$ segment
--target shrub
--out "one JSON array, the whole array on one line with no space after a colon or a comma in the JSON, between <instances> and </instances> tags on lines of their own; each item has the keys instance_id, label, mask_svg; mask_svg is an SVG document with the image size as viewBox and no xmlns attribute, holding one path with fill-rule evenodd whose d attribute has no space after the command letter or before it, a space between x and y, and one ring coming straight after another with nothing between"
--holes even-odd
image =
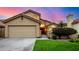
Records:
<instances>
[{"instance_id":1,"label":"shrub","mask_svg":"<svg viewBox=\"0 0 79 59\"><path fill-rule=\"evenodd\" d=\"M67 36L69 39L69 35L74 34L78 33L77 32L75 29L71 28L54 28L53 30L53 34L57 35L57 37L58 35L60 39L61 36Z\"/></svg>"},{"instance_id":2,"label":"shrub","mask_svg":"<svg viewBox=\"0 0 79 59\"><path fill-rule=\"evenodd\" d=\"M58 36L54 35L51 37L56 40L58 38L56 37Z\"/></svg>"},{"instance_id":3,"label":"shrub","mask_svg":"<svg viewBox=\"0 0 79 59\"><path fill-rule=\"evenodd\" d=\"M70 39L69 42L74 42L74 39Z\"/></svg>"},{"instance_id":4,"label":"shrub","mask_svg":"<svg viewBox=\"0 0 79 59\"><path fill-rule=\"evenodd\" d=\"M70 39L69 42L79 42L79 39Z\"/></svg>"},{"instance_id":5,"label":"shrub","mask_svg":"<svg viewBox=\"0 0 79 59\"><path fill-rule=\"evenodd\" d=\"M79 42L79 40L74 41L77 42Z\"/></svg>"}]
</instances>

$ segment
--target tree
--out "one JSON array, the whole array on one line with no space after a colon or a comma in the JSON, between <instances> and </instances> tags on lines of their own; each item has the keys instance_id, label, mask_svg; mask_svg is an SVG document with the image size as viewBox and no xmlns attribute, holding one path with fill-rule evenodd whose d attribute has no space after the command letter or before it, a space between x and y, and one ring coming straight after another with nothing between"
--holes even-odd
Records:
<instances>
[{"instance_id":1,"label":"tree","mask_svg":"<svg viewBox=\"0 0 79 59\"><path fill-rule=\"evenodd\" d=\"M57 27L60 28L65 28L66 24L61 21L58 25Z\"/></svg>"},{"instance_id":2,"label":"tree","mask_svg":"<svg viewBox=\"0 0 79 59\"><path fill-rule=\"evenodd\" d=\"M58 27L63 28L63 24L64 26L63 22L60 22L58 26Z\"/></svg>"}]
</instances>

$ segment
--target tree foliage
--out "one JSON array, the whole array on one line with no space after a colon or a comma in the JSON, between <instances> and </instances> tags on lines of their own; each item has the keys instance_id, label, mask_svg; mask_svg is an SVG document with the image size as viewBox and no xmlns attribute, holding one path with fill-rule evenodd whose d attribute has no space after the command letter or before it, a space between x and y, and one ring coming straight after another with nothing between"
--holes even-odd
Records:
<instances>
[{"instance_id":1,"label":"tree foliage","mask_svg":"<svg viewBox=\"0 0 79 59\"><path fill-rule=\"evenodd\" d=\"M67 27L67 24L66 24L61 21L58 25L57 27L60 28L65 28L66 25Z\"/></svg>"}]
</instances>

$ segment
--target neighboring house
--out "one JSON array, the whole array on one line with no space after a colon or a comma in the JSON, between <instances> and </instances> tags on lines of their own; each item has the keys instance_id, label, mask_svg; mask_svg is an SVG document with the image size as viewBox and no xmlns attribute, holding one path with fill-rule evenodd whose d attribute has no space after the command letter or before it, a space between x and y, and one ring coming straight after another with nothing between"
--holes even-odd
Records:
<instances>
[{"instance_id":1,"label":"neighboring house","mask_svg":"<svg viewBox=\"0 0 79 59\"><path fill-rule=\"evenodd\" d=\"M47 29L48 29L47 25L48 25L52 22L45 20L41 19L41 14L32 10L28 10L24 12L14 16L7 19L5 19L5 20L0 22L0 29L5 29L3 31L5 32L0 31L3 33L1 34L5 34L1 36L4 37L8 37L12 38L17 37L41 37L43 33L41 31L45 30L44 31L46 30L46 33L43 35L47 35ZM42 28L45 28L41 30L40 30L42 26Z\"/></svg>"},{"instance_id":2,"label":"neighboring house","mask_svg":"<svg viewBox=\"0 0 79 59\"><path fill-rule=\"evenodd\" d=\"M72 26L73 28L77 30L77 31L79 35L79 19L77 19L73 21Z\"/></svg>"},{"instance_id":3,"label":"neighboring house","mask_svg":"<svg viewBox=\"0 0 79 59\"><path fill-rule=\"evenodd\" d=\"M79 19L75 19L74 21L73 16L72 14L71 14L67 16L67 27L73 28L73 29L77 30L77 34L73 34L72 37L78 37L79 35Z\"/></svg>"},{"instance_id":4,"label":"neighboring house","mask_svg":"<svg viewBox=\"0 0 79 59\"><path fill-rule=\"evenodd\" d=\"M79 38L79 19L77 19L73 21L72 24L72 29L73 27L76 31L77 29L78 34L77 32Z\"/></svg>"}]
</instances>

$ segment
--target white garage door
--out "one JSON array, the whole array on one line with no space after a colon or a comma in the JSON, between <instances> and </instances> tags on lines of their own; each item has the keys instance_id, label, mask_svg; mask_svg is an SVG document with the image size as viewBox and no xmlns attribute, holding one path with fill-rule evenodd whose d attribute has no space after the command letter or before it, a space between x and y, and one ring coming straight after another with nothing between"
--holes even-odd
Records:
<instances>
[{"instance_id":1,"label":"white garage door","mask_svg":"<svg viewBox=\"0 0 79 59\"><path fill-rule=\"evenodd\" d=\"M35 26L9 26L9 37L36 37L35 34L36 36L35 30Z\"/></svg>"}]
</instances>

